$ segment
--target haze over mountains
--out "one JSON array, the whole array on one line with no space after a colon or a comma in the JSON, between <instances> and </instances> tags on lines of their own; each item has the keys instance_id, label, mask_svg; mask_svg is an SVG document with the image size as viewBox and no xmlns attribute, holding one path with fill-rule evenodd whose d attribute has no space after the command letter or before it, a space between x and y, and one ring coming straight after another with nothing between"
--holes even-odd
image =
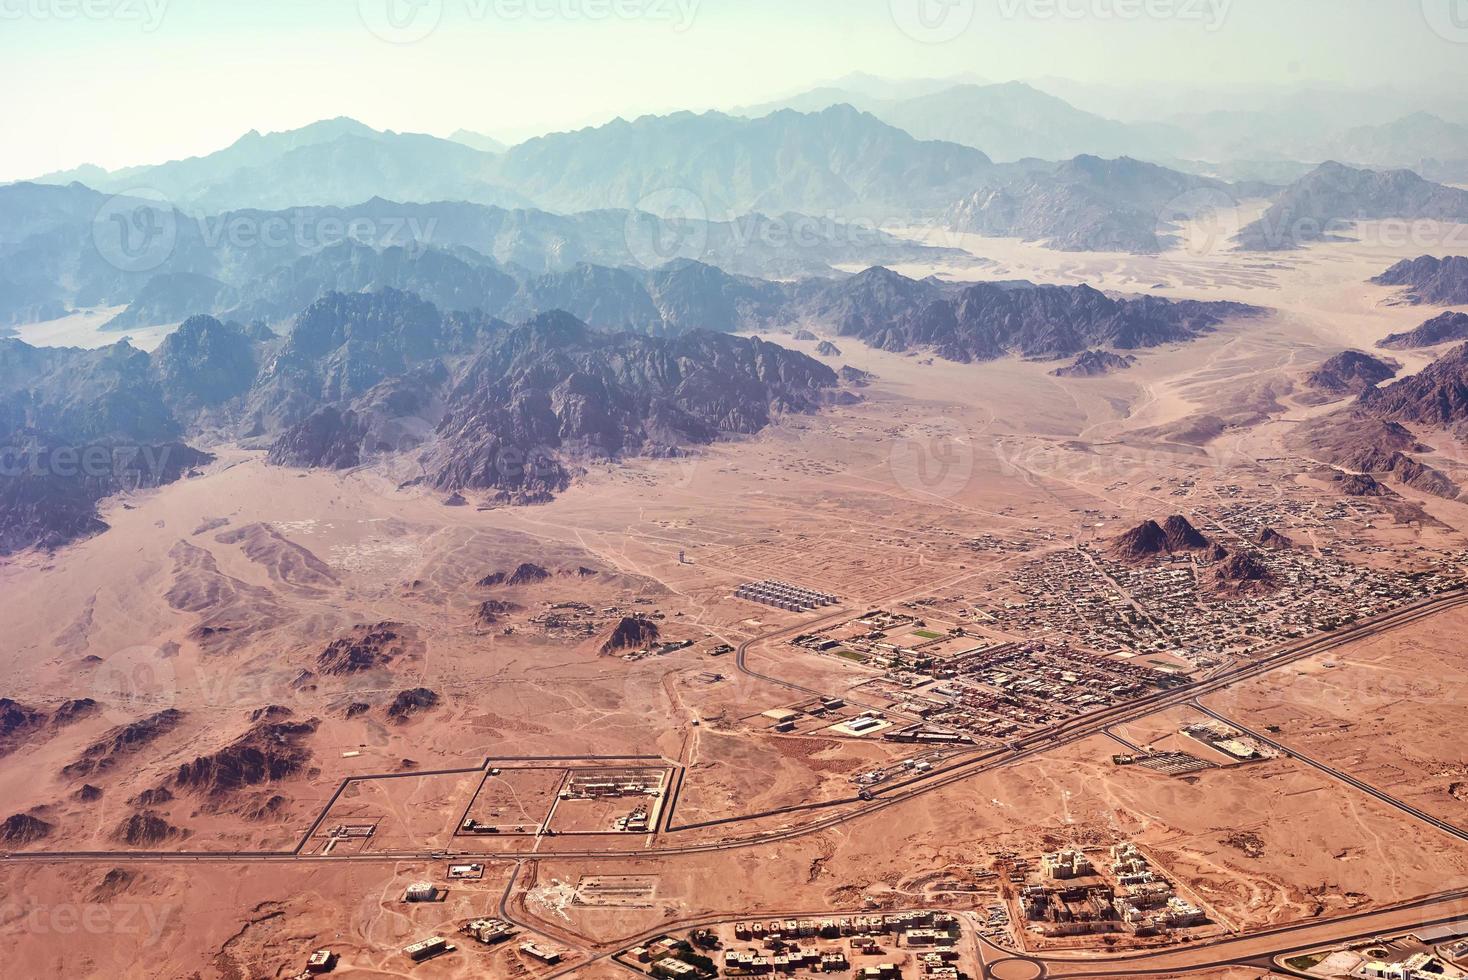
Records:
<instances>
[{"instance_id":1,"label":"haze over mountains","mask_svg":"<svg viewBox=\"0 0 1468 980\"><path fill-rule=\"evenodd\" d=\"M1376 171L1330 160L1270 155L1294 146L1339 149L1343 158L1400 159L1403 139L1448 173L1462 156L1460 123L1428 114L1322 118L1299 144L1266 137L1262 159L1244 160L1227 147L1229 133L1283 126L1299 106L1119 122L1025 83L890 81L857 76L774 103L742 109L636 117L508 145L464 128L447 138L379 130L342 117L279 133L251 132L213 154L108 173L90 166L0 188L0 328L53 320L74 311L119 307L102 330L118 333L183 324L150 356L123 342L94 351L43 350L10 341L0 388L0 427L29 455L89 439L103 446L171 447L175 462L133 482L179 479L217 445L243 439L279 465L345 468L392 459L439 492L475 489L525 503L565 489L582 459L672 453L725 436L757 432L781 413L817 410L843 381L867 380L744 334L812 328L884 351L968 361L1078 358L1055 377L1095 377L1132 366L1126 352L1192 341L1228 323L1265 315L1256 305L1105 292L1086 286L974 280L985 261L956 247L931 247L887 230L918 226L983 237L1017 238L1062 251L1155 254L1178 248L1183 225L1250 201L1269 205L1234 243L1241 251L1298 249L1349 234L1357 220L1396 218L1468 222L1468 193L1405 170ZM59 492L26 479L5 482L8 547L61 542L98 530L93 503L120 487L114 478ZM1409 302L1453 302L1462 270L1431 255L1385 274ZM1388 368L1345 356L1310 382L1320 398L1371 395ZM1385 343L1405 347L1462 336L1451 317ZM962 266L963 281L910 278L893 268ZM1223 173L1289 174L1281 183L1223 179ZM538 468L497 469L504 456L539 458ZM829 338L817 353L840 356Z\"/></svg>"}]
</instances>

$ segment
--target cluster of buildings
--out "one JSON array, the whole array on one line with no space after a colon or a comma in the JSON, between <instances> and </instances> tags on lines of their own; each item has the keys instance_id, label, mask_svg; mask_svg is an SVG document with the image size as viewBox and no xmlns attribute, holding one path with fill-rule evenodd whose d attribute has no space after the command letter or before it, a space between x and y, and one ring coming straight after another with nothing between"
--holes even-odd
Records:
<instances>
[{"instance_id":1,"label":"cluster of buildings","mask_svg":"<svg viewBox=\"0 0 1468 980\"><path fill-rule=\"evenodd\" d=\"M571 772L560 794L561 799L612 799L633 796L657 796L661 793L665 774L662 770L646 769L609 769L605 770L577 770Z\"/></svg>"},{"instance_id":2,"label":"cluster of buildings","mask_svg":"<svg viewBox=\"0 0 1468 980\"><path fill-rule=\"evenodd\" d=\"M958 980L956 945L961 935L959 919L947 912L916 911L893 914L837 918L738 922L734 924L734 939L758 945L743 949L728 948L723 955L723 969L726 976L757 976L805 971L820 973L852 972L858 980L897 980L903 973L898 965L890 962L867 962L901 948L918 964L924 977L933 980Z\"/></svg>"},{"instance_id":3,"label":"cluster of buildings","mask_svg":"<svg viewBox=\"0 0 1468 980\"><path fill-rule=\"evenodd\" d=\"M1238 761L1251 761L1273 757L1276 753L1257 741L1216 721L1211 721L1184 727L1182 733Z\"/></svg>"},{"instance_id":4,"label":"cluster of buildings","mask_svg":"<svg viewBox=\"0 0 1468 980\"><path fill-rule=\"evenodd\" d=\"M1018 566L1003 584L1003 594L985 607L1001 630L1029 636L1065 638L1102 654L1171 654L1205 669L1228 657L1342 625L1436 593L1461 582L1466 565L1463 554L1441 554L1436 570L1422 575L1342 561L1330 546L1271 549L1257 544L1264 531L1274 529L1291 536L1346 542L1353 524L1367 529L1380 514L1362 501L1347 501L1322 511L1318 499L1284 498L1262 503L1230 502L1196 510L1200 529L1230 550L1248 549L1268 571L1272 586L1267 590L1221 593L1213 587L1197 553L1181 552L1132 564L1116 559L1105 542L1050 553ZM1339 601L1342 593L1353 596L1348 608ZM1278 497L1279 487L1270 487L1271 498Z\"/></svg>"},{"instance_id":5,"label":"cluster of buildings","mask_svg":"<svg viewBox=\"0 0 1468 980\"><path fill-rule=\"evenodd\" d=\"M1132 843L1122 843L1111 848L1109 865L1104 875L1091 857L1076 848L1047 854L1041 858L1041 881L1026 884L1020 892L1021 907L1030 926L1045 935L1060 936L1123 931L1144 937L1207 924L1205 911L1178 895L1170 881L1153 869L1145 856Z\"/></svg>"},{"instance_id":6,"label":"cluster of buildings","mask_svg":"<svg viewBox=\"0 0 1468 980\"><path fill-rule=\"evenodd\" d=\"M775 580L766 580L740 585L734 594L736 598L768 605L788 612L802 612L838 604L839 598L833 595Z\"/></svg>"},{"instance_id":7,"label":"cluster of buildings","mask_svg":"<svg viewBox=\"0 0 1468 980\"><path fill-rule=\"evenodd\" d=\"M509 923L500 919L475 919L462 926L460 931L482 945L491 946L497 945L510 939L515 933L514 927Z\"/></svg>"}]
</instances>

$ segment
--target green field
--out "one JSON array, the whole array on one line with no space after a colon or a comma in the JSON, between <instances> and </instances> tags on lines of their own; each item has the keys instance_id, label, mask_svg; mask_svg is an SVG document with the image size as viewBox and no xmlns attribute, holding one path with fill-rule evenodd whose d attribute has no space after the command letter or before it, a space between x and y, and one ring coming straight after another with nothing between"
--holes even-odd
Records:
<instances>
[{"instance_id":1,"label":"green field","mask_svg":"<svg viewBox=\"0 0 1468 980\"><path fill-rule=\"evenodd\" d=\"M913 634L927 640L934 640L943 638L944 634L942 634L928 630L916 630Z\"/></svg>"}]
</instances>

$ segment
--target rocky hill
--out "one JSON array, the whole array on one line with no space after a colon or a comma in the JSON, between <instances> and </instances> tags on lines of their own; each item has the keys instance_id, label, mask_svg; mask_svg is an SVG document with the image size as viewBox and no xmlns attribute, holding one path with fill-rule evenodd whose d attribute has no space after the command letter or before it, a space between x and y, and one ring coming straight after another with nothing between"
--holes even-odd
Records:
<instances>
[{"instance_id":1,"label":"rocky hill","mask_svg":"<svg viewBox=\"0 0 1468 980\"><path fill-rule=\"evenodd\" d=\"M1410 424L1419 423L1433 426L1450 427L1468 420L1468 344L1452 350L1415 375L1366 393L1361 402L1363 409L1374 418Z\"/></svg>"},{"instance_id":2,"label":"rocky hill","mask_svg":"<svg viewBox=\"0 0 1468 980\"><path fill-rule=\"evenodd\" d=\"M1395 377L1401 366L1397 363L1374 357L1361 351L1346 350L1329 358L1304 378L1306 386L1322 395L1330 397L1343 397L1349 395L1359 395L1385 381Z\"/></svg>"},{"instance_id":3,"label":"rocky hill","mask_svg":"<svg viewBox=\"0 0 1468 980\"><path fill-rule=\"evenodd\" d=\"M1391 218L1411 220L1425 219L1468 223L1468 191L1431 182L1408 170L1373 171L1354 168L1328 161L1289 187L1257 221L1243 228L1237 237L1240 249L1247 251L1276 251L1294 249L1349 234L1355 222Z\"/></svg>"},{"instance_id":4,"label":"rocky hill","mask_svg":"<svg viewBox=\"0 0 1468 980\"><path fill-rule=\"evenodd\" d=\"M1418 258L1399 262L1371 281L1376 284L1402 287L1402 298L1409 303L1447 306L1451 305L1468 304L1468 257L1454 256L1439 258L1424 255Z\"/></svg>"},{"instance_id":5,"label":"rocky hill","mask_svg":"<svg viewBox=\"0 0 1468 980\"><path fill-rule=\"evenodd\" d=\"M607 459L632 454L677 452L683 446L707 443L722 435L756 433L781 413L814 411L822 402L822 391L838 384L834 372L813 359L759 340L692 332L672 339L596 332L566 313L541 316L496 338L467 365L446 397L444 416L427 463L430 484L442 490L494 488L510 494L550 494L566 487L576 458Z\"/></svg>"},{"instance_id":6,"label":"rocky hill","mask_svg":"<svg viewBox=\"0 0 1468 980\"><path fill-rule=\"evenodd\" d=\"M1203 535L1182 515L1172 515L1160 524L1153 520L1146 521L1114 539L1111 543L1112 552L1123 559L1134 560L1172 553L1205 550L1210 546L1209 540Z\"/></svg>"},{"instance_id":7,"label":"rocky hill","mask_svg":"<svg viewBox=\"0 0 1468 980\"><path fill-rule=\"evenodd\" d=\"M1062 251L1120 251L1145 254L1160 252L1174 244L1173 222L1198 216L1213 208L1230 206L1235 199L1227 184L1127 158L1104 160L1094 156L1081 156L1057 165L1036 165L1003 179L994 180L958 203L945 214L945 223L959 231L1037 241Z\"/></svg>"},{"instance_id":8,"label":"rocky hill","mask_svg":"<svg viewBox=\"0 0 1468 980\"><path fill-rule=\"evenodd\" d=\"M1119 355L1105 350L1090 350L1081 354L1071 365L1054 370L1050 373L1055 377L1068 378L1088 378L1104 376L1130 368L1136 361L1136 357L1131 355Z\"/></svg>"},{"instance_id":9,"label":"rocky hill","mask_svg":"<svg viewBox=\"0 0 1468 980\"><path fill-rule=\"evenodd\" d=\"M1151 295L1117 300L1088 286L1037 285L1025 282L1000 282L954 285L908 279L886 269L872 269L843 282L807 287L795 297L794 308L800 315L825 323L844 336L855 336L874 347L895 352L929 347L946 359L964 362L996 359L1010 355L1037 358L1069 357L1095 347L1131 350L1194 339L1230 319L1262 315L1260 308L1227 302L1173 301Z\"/></svg>"},{"instance_id":10,"label":"rocky hill","mask_svg":"<svg viewBox=\"0 0 1468 980\"><path fill-rule=\"evenodd\" d=\"M1468 340L1468 313L1446 312L1427 321L1410 331L1389 335L1378 342L1378 346L1388 349L1401 350L1419 349L1445 343Z\"/></svg>"}]
</instances>

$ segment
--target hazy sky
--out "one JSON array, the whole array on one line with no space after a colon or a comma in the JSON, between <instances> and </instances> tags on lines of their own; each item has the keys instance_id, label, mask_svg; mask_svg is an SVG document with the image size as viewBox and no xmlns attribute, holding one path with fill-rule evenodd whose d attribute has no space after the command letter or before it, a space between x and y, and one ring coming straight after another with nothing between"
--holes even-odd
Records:
<instances>
[{"instance_id":1,"label":"hazy sky","mask_svg":"<svg viewBox=\"0 0 1468 980\"><path fill-rule=\"evenodd\" d=\"M604 121L612 116L758 102L855 71L897 77L933 77L973 73L995 80L1055 75L1095 82L1216 86L1307 81L1363 86L1431 80L1468 89L1468 0L0 0L0 77L9 96L0 105L0 179L14 179L91 161L109 167L177 158L223 147L250 128L278 131L330 116L350 115L376 127L446 134L460 126L515 138Z\"/></svg>"}]
</instances>

